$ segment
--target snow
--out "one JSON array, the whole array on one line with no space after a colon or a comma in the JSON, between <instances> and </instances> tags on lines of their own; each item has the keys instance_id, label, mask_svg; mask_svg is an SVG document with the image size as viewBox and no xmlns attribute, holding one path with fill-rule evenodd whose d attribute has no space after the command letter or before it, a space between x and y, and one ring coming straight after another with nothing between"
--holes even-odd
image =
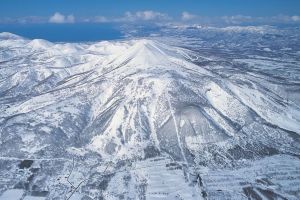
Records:
<instances>
[{"instance_id":1,"label":"snow","mask_svg":"<svg viewBox=\"0 0 300 200\"><path fill-rule=\"evenodd\" d=\"M76 193L72 195L70 199L71 200L81 200L82 199L82 195L78 193Z\"/></svg>"},{"instance_id":2,"label":"snow","mask_svg":"<svg viewBox=\"0 0 300 200\"><path fill-rule=\"evenodd\" d=\"M106 199L113 199L118 196L113 196L117 193L125 193L128 198L132 198L136 199L139 192L134 188L132 184L138 185L142 185L146 187L146 189L140 192L145 192L145 198L150 200L159 199L169 199L167 200L176 199L197 199L201 200L202 198L199 194L197 187L191 186L186 178L180 169L179 170L180 165L172 163L171 159L164 157L156 157L158 158L136 162L133 167L122 173L114 177L112 181L109 183L107 192L106 193ZM129 173L132 178L129 183L129 190L122 184L123 180L123 177L127 175Z\"/></svg>"},{"instance_id":3,"label":"snow","mask_svg":"<svg viewBox=\"0 0 300 200\"><path fill-rule=\"evenodd\" d=\"M37 51L46 50L50 48L51 48L52 44L53 45L52 43L42 39L35 39L31 41L28 44L28 45L32 50Z\"/></svg>"},{"instance_id":4,"label":"snow","mask_svg":"<svg viewBox=\"0 0 300 200\"><path fill-rule=\"evenodd\" d=\"M21 200L22 197L24 193L24 190L18 189L8 189L10 190L6 190L0 197L0 200Z\"/></svg>"},{"instance_id":5,"label":"snow","mask_svg":"<svg viewBox=\"0 0 300 200\"><path fill-rule=\"evenodd\" d=\"M229 27L219 28L219 30L229 32L245 32L256 33L260 33L260 34L276 32L276 31L273 27L269 26L227 26Z\"/></svg>"},{"instance_id":6,"label":"snow","mask_svg":"<svg viewBox=\"0 0 300 200\"><path fill-rule=\"evenodd\" d=\"M234 85L230 85L231 89L241 100L244 104L252 108L256 112L263 118L271 123L288 130L293 131L297 133L300 129L300 110L298 106L292 105L283 106L279 104L279 105L257 90L252 89Z\"/></svg>"},{"instance_id":7,"label":"snow","mask_svg":"<svg viewBox=\"0 0 300 200\"><path fill-rule=\"evenodd\" d=\"M245 162L243 166L241 166L237 169L208 170L206 169L201 170L202 175L203 179L206 183L204 187L208 189L208 194L211 198L216 199L220 198L233 199L249 199L243 192L243 188L254 186L258 180L267 180L266 183L257 184L256 187L262 189L269 190L269 193L275 192L275 193L285 196L289 199L295 200L298 198L288 194L291 192L288 190L293 190L297 188L300 184L292 177L299 176L299 170L297 169L300 163L299 159L296 159L290 156L277 155L273 156L259 160L249 162ZM258 193L261 199L265 198L263 194Z\"/></svg>"},{"instance_id":8,"label":"snow","mask_svg":"<svg viewBox=\"0 0 300 200\"><path fill-rule=\"evenodd\" d=\"M263 34L270 33L274 33L278 32L274 27L270 26L235 26L217 27L207 26L203 26L196 24L192 25L181 25L171 26L174 28L178 29L182 29L195 28L201 30L215 31L218 32L237 33L256 33Z\"/></svg>"},{"instance_id":9,"label":"snow","mask_svg":"<svg viewBox=\"0 0 300 200\"><path fill-rule=\"evenodd\" d=\"M4 40L15 39L13 40L20 39L24 39L22 37L15 34L14 34L7 32L1 32L0 35L0 40Z\"/></svg>"},{"instance_id":10,"label":"snow","mask_svg":"<svg viewBox=\"0 0 300 200\"><path fill-rule=\"evenodd\" d=\"M45 200L46 198L45 197L31 196L24 196L26 197L22 200Z\"/></svg>"},{"instance_id":11,"label":"snow","mask_svg":"<svg viewBox=\"0 0 300 200\"><path fill-rule=\"evenodd\" d=\"M295 158L299 155L299 142L297 138L300 133L299 82L299 62L293 53L283 52L256 34L272 34L273 27L230 27L222 28L196 27L208 31L206 35L198 35L194 38L173 39L163 38L150 38L84 43L52 43L41 39L29 40L5 33L0 36L0 49L1 70L0 75L0 151L1 155L0 176L0 188L14 188L16 183L25 184L28 179L31 184L39 183L37 189L46 193L45 197L30 196L22 190L10 189L1 194L0 200L17 194L16 198L33 199L61 198L61 194L72 190L72 184L81 184L71 198L112 199L203 199L206 193L213 199L242 199L248 197L242 184L248 181L246 190L252 190L262 198L266 198L260 189L276 192L289 199L298 198L299 176L298 162ZM253 50L245 47L240 39L242 33L257 43ZM259 183L255 180L270 176L276 187ZM28 160L34 161L33 165L20 170L20 163L32 162ZM240 38L238 44L225 44L231 40L231 36ZM204 182L192 180L197 172ZM222 38L216 42L212 39L215 35ZM285 42L284 47L288 48L289 44ZM255 55L256 51L263 55Z\"/></svg>"},{"instance_id":12,"label":"snow","mask_svg":"<svg viewBox=\"0 0 300 200\"><path fill-rule=\"evenodd\" d=\"M206 87L206 94L207 98L213 107L220 111L223 114L241 125L243 125L246 123L248 112L247 108L242 104L235 98L223 89L217 84L213 82L210 82Z\"/></svg>"}]
</instances>

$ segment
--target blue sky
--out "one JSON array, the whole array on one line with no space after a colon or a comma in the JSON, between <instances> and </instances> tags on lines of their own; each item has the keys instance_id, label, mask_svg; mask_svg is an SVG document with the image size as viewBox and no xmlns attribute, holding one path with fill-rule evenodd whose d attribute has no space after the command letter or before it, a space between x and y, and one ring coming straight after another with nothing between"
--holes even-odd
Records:
<instances>
[{"instance_id":1,"label":"blue sky","mask_svg":"<svg viewBox=\"0 0 300 200\"><path fill-rule=\"evenodd\" d=\"M286 17L300 16L300 0L0 0L0 23L7 22L11 23L26 22L34 23L37 22L49 22L49 18L57 13L61 15L56 16L57 21L64 22L93 22L98 20L98 22L111 21L122 21L121 18L130 17L131 21L137 19L145 21L149 19L178 20L183 19L183 13L187 14L185 19L195 19L200 16L208 18L219 17L245 16L255 18L255 17L268 18L277 16ZM148 14L142 14L148 10ZM294 17L294 21L297 21L297 17Z\"/></svg>"},{"instance_id":2,"label":"blue sky","mask_svg":"<svg viewBox=\"0 0 300 200\"><path fill-rule=\"evenodd\" d=\"M214 26L251 25L300 25L300 0L0 0L0 32L9 32L30 38L41 38L53 41L85 41L113 39L119 38L124 36L124 26L127 31L129 26L134 29L138 25L143 27L143 30L151 29L158 30L166 25L194 25L194 24Z\"/></svg>"},{"instance_id":3,"label":"blue sky","mask_svg":"<svg viewBox=\"0 0 300 200\"><path fill-rule=\"evenodd\" d=\"M24 0L0 0L0 16L11 17L37 15L49 15L55 12L72 13L80 16L97 15L118 15L127 11L153 10L167 13L171 15L176 15L185 10L196 14L209 16L212 15L236 15L267 16L283 14L288 15L300 15L300 0Z\"/></svg>"}]
</instances>

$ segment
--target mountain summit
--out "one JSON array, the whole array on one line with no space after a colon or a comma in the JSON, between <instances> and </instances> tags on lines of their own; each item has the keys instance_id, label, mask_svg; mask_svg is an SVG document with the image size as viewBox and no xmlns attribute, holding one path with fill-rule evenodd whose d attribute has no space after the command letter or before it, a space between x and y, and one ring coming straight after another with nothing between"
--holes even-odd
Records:
<instances>
[{"instance_id":1,"label":"mountain summit","mask_svg":"<svg viewBox=\"0 0 300 200\"><path fill-rule=\"evenodd\" d=\"M269 185L277 184L282 179L276 176L271 180L257 180L243 179L240 174L246 173L247 167L253 162L258 163L249 167L265 176L272 173L272 169L264 169L265 164L296 176L296 168L284 164L292 162L298 165L300 161L290 155L299 155L300 107L293 101L287 101L279 83L262 73L250 69L246 71L243 66L260 65L249 59L231 61L232 66L220 68L225 62L187 49L148 39L90 43L53 43L43 40L29 40L2 32L0 39L1 78L0 85L0 122L1 140L0 144L1 162L7 162L1 172L6 174L8 182L0 181L1 188L8 186L21 193L25 191L30 195L39 194L49 199L59 198L61 194L71 197L73 193L80 197L98 198L153 199L205 199L208 194L217 197L218 182L234 174L234 181L238 180L263 182L263 190L271 191L273 197L280 197L283 193L290 198L291 193L274 191ZM236 190L247 194L256 188L237 185ZM222 174L213 170L227 168ZM71 192L66 189L72 184ZM202 181L207 181L204 186Z\"/></svg>"}]
</instances>

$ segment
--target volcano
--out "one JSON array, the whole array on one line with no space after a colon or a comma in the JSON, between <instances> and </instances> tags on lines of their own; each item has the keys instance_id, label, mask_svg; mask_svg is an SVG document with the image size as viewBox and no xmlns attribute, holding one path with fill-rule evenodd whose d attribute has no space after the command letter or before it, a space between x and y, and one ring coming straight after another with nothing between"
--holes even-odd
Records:
<instances>
[{"instance_id":1,"label":"volcano","mask_svg":"<svg viewBox=\"0 0 300 200\"><path fill-rule=\"evenodd\" d=\"M296 98L288 100L283 79L268 75L263 69L253 70L263 66L278 66L278 61L274 60L234 58L226 67L219 68L224 62L219 59L204 55L197 51L152 38L86 43L53 43L39 39L31 40L3 32L0 36L0 114L0 169L0 200L13 194L15 199L34 197L42 199L99 199L220 199L295 199L300 198L299 168L300 164L300 109Z\"/></svg>"}]
</instances>

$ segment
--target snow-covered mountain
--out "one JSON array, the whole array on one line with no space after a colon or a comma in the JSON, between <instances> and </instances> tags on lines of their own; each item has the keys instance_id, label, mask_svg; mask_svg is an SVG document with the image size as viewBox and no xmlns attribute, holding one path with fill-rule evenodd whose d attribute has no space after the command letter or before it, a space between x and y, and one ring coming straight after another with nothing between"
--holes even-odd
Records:
<instances>
[{"instance_id":1,"label":"snow-covered mountain","mask_svg":"<svg viewBox=\"0 0 300 200\"><path fill-rule=\"evenodd\" d=\"M181 199L300 199L300 117L299 96L300 74L298 58L277 59L271 55L267 57L231 53L229 57L217 51L209 55L201 53L204 49L184 48L182 44L158 38L137 39L88 43L53 43L39 39L30 40L8 33L0 33L0 190L0 199L10 198L12 194L17 199ZM280 71L290 72L287 76Z\"/></svg>"}]
</instances>

